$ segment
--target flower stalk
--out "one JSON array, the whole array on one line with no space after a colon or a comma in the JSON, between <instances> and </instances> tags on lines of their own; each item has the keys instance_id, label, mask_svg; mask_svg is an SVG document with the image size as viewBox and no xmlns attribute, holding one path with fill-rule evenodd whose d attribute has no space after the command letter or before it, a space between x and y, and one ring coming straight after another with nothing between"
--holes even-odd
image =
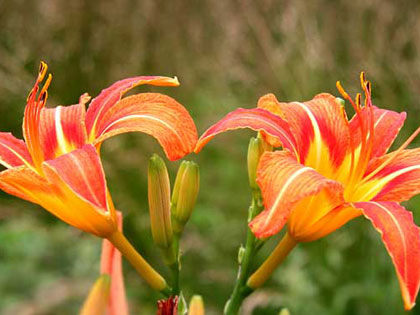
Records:
<instances>
[{"instance_id":1,"label":"flower stalk","mask_svg":"<svg viewBox=\"0 0 420 315\"><path fill-rule=\"evenodd\" d=\"M249 278L247 282L247 286L254 290L260 287L267 281L274 271L285 259L291 251L298 243L286 232L282 239L276 247L271 254L264 262Z\"/></svg>"},{"instance_id":2,"label":"flower stalk","mask_svg":"<svg viewBox=\"0 0 420 315\"><path fill-rule=\"evenodd\" d=\"M247 285L247 281L250 271L252 258L261 246L249 227L247 229L247 238L245 247L240 247L238 258L239 265L237 279L231 296L225 306L225 310L224 311L226 315L234 315L238 314L241 305L244 298L251 294L253 290ZM247 159L248 165L248 173L250 186L252 190L252 202L248 212L248 223L252 221L263 209L263 205L261 193L256 182L257 170L259 159L265 150L263 141L260 136L257 138L251 138L249 143Z\"/></svg>"},{"instance_id":3,"label":"flower stalk","mask_svg":"<svg viewBox=\"0 0 420 315\"><path fill-rule=\"evenodd\" d=\"M121 253L130 263L134 267L138 273L148 284L151 288L155 290L160 292L166 296L169 296L172 290L167 284L165 280L144 258L140 255L126 238L121 232L117 230L108 237L108 239Z\"/></svg>"}]
</instances>

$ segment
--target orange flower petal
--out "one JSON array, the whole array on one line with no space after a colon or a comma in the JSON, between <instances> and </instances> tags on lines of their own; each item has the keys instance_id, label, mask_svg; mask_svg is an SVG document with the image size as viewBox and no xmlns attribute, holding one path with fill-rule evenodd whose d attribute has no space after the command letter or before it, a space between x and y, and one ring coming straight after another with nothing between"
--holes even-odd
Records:
<instances>
[{"instance_id":1,"label":"orange flower petal","mask_svg":"<svg viewBox=\"0 0 420 315\"><path fill-rule=\"evenodd\" d=\"M101 268L101 274L108 274L111 278L111 286L109 300L107 310L108 308L108 315L128 315L128 306L126 298L124 282L122 270L122 266L121 253L113 245L113 244L106 239L104 239L102 245ZM118 229L122 232L122 215L120 211L116 211L116 215L118 224Z\"/></svg>"},{"instance_id":2,"label":"orange flower petal","mask_svg":"<svg viewBox=\"0 0 420 315\"><path fill-rule=\"evenodd\" d=\"M348 122L342 105L337 102L335 97L330 94L324 93L316 96L310 101L302 103L298 102L284 103L278 102L274 95L270 94L263 97L258 103L258 107L266 109L286 120L290 127L295 137L298 144L298 149L301 162L316 169L326 176L322 170L323 165L327 164L335 169L342 163L348 150L349 142ZM326 164L325 157L329 156L329 160ZM331 172L330 169L325 172Z\"/></svg>"},{"instance_id":3,"label":"orange flower petal","mask_svg":"<svg viewBox=\"0 0 420 315\"><path fill-rule=\"evenodd\" d=\"M420 148L400 151L395 158L386 166L369 180L366 184L371 191L375 191L377 193L373 198L374 200L381 201L393 201L398 202L405 201L420 193ZM391 153L373 160L369 165L366 175L378 168L382 163L392 157L393 153Z\"/></svg>"},{"instance_id":4,"label":"orange flower petal","mask_svg":"<svg viewBox=\"0 0 420 315\"><path fill-rule=\"evenodd\" d=\"M374 138L371 155L371 158L379 157L386 153L398 134L405 121L406 113L398 113L393 111L381 109L373 106L374 122ZM350 133L352 137L352 142L355 149L361 144L361 134L360 119L358 116L354 116L349 123ZM364 107L361 111L362 118L367 120L368 110Z\"/></svg>"},{"instance_id":5,"label":"orange flower petal","mask_svg":"<svg viewBox=\"0 0 420 315\"><path fill-rule=\"evenodd\" d=\"M339 183L327 179L311 168L298 163L292 154L286 151L265 152L260 159L257 180L262 192L264 202L265 210L256 217L250 224L250 228L257 237L268 237L280 231L288 219L297 203L324 191L327 191L326 195L335 194L339 196L337 202L342 202L342 187ZM312 212L311 216L315 216ZM316 211L316 206L313 211Z\"/></svg>"},{"instance_id":6,"label":"orange flower petal","mask_svg":"<svg viewBox=\"0 0 420 315\"><path fill-rule=\"evenodd\" d=\"M44 108L41 110L40 121L40 141L45 161L46 160L50 160L76 149L81 148L87 141L86 129L84 124L85 116L85 108L83 104L78 104L64 107L60 106L53 108Z\"/></svg>"},{"instance_id":7,"label":"orange flower petal","mask_svg":"<svg viewBox=\"0 0 420 315\"><path fill-rule=\"evenodd\" d=\"M28 201L39 204L40 203L39 198L40 195L49 195L53 193L50 186L46 179L42 177L30 168L24 165L17 167L13 168L0 172L0 188L7 193Z\"/></svg>"},{"instance_id":8,"label":"orange flower petal","mask_svg":"<svg viewBox=\"0 0 420 315\"><path fill-rule=\"evenodd\" d=\"M100 124L103 119L102 116L112 109L113 106L121 99L123 95L131 89L137 86L147 84L158 86L178 86L179 82L176 78L172 78L159 76L141 76L124 79L116 82L109 87L101 91L101 92L97 97L93 99L88 109L86 116L86 126L90 140L92 141L100 134L101 128Z\"/></svg>"},{"instance_id":9,"label":"orange flower petal","mask_svg":"<svg viewBox=\"0 0 420 315\"><path fill-rule=\"evenodd\" d=\"M43 167L47 179L52 183L56 181L57 177L62 181L79 196L104 212L108 212L107 191L105 177L99 156L95 148L91 145L86 145L81 149L75 150L70 153L61 156L55 159L44 162Z\"/></svg>"},{"instance_id":10,"label":"orange flower petal","mask_svg":"<svg viewBox=\"0 0 420 315\"><path fill-rule=\"evenodd\" d=\"M10 133L0 132L0 164L8 168L24 165L24 164L28 165L32 165L32 159L27 148L25 143L21 140L16 138Z\"/></svg>"},{"instance_id":11,"label":"orange flower petal","mask_svg":"<svg viewBox=\"0 0 420 315\"><path fill-rule=\"evenodd\" d=\"M53 190L52 194L47 196L41 195L39 199L42 206L67 223L87 232L97 235L101 237L106 237L116 229L115 212L111 201L108 195L104 174L100 160L95 148L91 145L85 145L84 147L59 157L57 159L44 162L42 166L45 175Z\"/></svg>"},{"instance_id":12,"label":"orange flower petal","mask_svg":"<svg viewBox=\"0 0 420 315\"><path fill-rule=\"evenodd\" d=\"M350 204L343 204L339 206L334 208L329 211L311 226L308 229L308 231L302 231L301 239L304 239L304 241L313 241L326 236L331 233L338 229L351 220L361 215L361 211Z\"/></svg>"},{"instance_id":13,"label":"orange flower petal","mask_svg":"<svg viewBox=\"0 0 420 315\"><path fill-rule=\"evenodd\" d=\"M51 160L43 163L44 178L30 168L25 165L6 170L0 173L0 189L10 194L40 205L63 221L82 230L105 238L116 229L115 216L115 211L112 205L107 208L108 200L104 201L103 194L107 199L108 191L103 192L104 177L97 153L93 146L89 145L81 149L74 151L55 160Z\"/></svg>"},{"instance_id":14,"label":"orange flower petal","mask_svg":"<svg viewBox=\"0 0 420 315\"><path fill-rule=\"evenodd\" d=\"M412 213L408 211L403 207L396 203L392 202L361 202L354 205L362 210L364 215L371 221L375 228L381 235L386 248L392 260L397 273L404 303L405 310L409 310L414 307L416 298L420 287L420 230L413 221Z\"/></svg>"},{"instance_id":15,"label":"orange flower petal","mask_svg":"<svg viewBox=\"0 0 420 315\"><path fill-rule=\"evenodd\" d=\"M226 131L244 128L248 128L257 131L263 131L271 136L276 137L281 142L284 147L297 154L296 146L296 142L286 122L279 117L265 110L256 108L254 109L247 109L239 108L227 115L204 132L197 143L195 150L196 153L200 152L203 147L215 136Z\"/></svg>"},{"instance_id":16,"label":"orange flower petal","mask_svg":"<svg viewBox=\"0 0 420 315\"><path fill-rule=\"evenodd\" d=\"M97 139L93 142L96 144L112 136L123 133L137 131L146 133L156 138L163 148L167 156L171 160L175 160L180 158L189 153L193 150L197 140L197 133L195 125L187 110L179 103L171 97L157 93L143 93L124 98L109 108L107 112L102 112L101 118L97 122Z\"/></svg>"}]
</instances>

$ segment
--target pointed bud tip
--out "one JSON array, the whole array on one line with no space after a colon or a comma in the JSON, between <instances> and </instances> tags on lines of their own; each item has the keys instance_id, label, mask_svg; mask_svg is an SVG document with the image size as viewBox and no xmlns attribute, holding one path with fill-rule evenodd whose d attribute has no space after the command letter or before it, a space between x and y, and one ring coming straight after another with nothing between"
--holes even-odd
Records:
<instances>
[{"instance_id":1,"label":"pointed bud tip","mask_svg":"<svg viewBox=\"0 0 420 315\"><path fill-rule=\"evenodd\" d=\"M287 308L283 308L279 313L279 315L290 315L290 312Z\"/></svg>"},{"instance_id":2,"label":"pointed bud tip","mask_svg":"<svg viewBox=\"0 0 420 315\"><path fill-rule=\"evenodd\" d=\"M108 304L108 300L110 292L111 280L110 276L106 274L102 274L96 281L92 287L87 298L84 303L80 315L103 314Z\"/></svg>"},{"instance_id":3,"label":"pointed bud tip","mask_svg":"<svg viewBox=\"0 0 420 315\"><path fill-rule=\"evenodd\" d=\"M190 309L188 314L191 315L204 315L204 303L202 297L199 295L195 295L191 298L189 308Z\"/></svg>"}]
</instances>

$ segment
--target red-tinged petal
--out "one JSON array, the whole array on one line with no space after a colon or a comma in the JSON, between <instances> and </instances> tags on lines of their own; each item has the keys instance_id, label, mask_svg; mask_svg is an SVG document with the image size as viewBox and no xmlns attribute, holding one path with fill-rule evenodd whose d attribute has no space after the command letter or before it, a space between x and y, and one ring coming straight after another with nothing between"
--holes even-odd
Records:
<instances>
[{"instance_id":1,"label":"red-tinged petal","mask_svg":"<svg viewBox=\"0 0 420 315\"><path fill-rule=\"evenodd\" d=\"M286 151L277 151L275 152L267 152L263 154L260 160L257 181L261 189L264 202L265 210L254 219L250 224L250 228L257 237L268 237L280 231L290 216L296 211L296 222L300 224L304 220L308 219L306 223L301 227L305 228L315 219L323 214L324 208L317 204L313 208L305 203L310 201L311 196L319 195L323 200L325 197L326 202L325 206L331 207L330 200L335 199L333 203L338 203L342 202L342 187L339 183L327 179L311 168L298 163L292 154ZM298 234L301 229L293 227L292 234ZM310 212L300 216L301 209L307 210L309 208ZM299 205L299 211L295 208Z\"/></svg>"},{"instance_id":2,"label":"red-tinged petal","mask_svg":"<svg viewBox=\"0 0 420 315\"><path fill-rule=\"evenodd\" d=\"M371 155L371 158L379 157L386 153L398 134L405 121L406 113L398 113L393 111L381 109L373 106L374 122L374 138ZM351 120L349 124L350 133L352 137L353 146L356 148L361 144L361 136L360 117L356 115ZM361 112L362 119L366 119L369 114L367 109L363 108Z\"/></svg>"},{"instance_id":3,"label":"red-tinged petal","mask_svg":"<svg viewBox=\"0 0 420 315\"><path fill-rule=\"evenodd\" d=\"M0 132L0 164L8 168L11 168L23 165L28 165L28 166L32 164L32 159L27 148L25 143L21 140L16 138L10 133Z\"/></svg>"},{"instance_id":4,"label":"red-tinged petal","mask_svg":"<svg viewBox=\"0 0 420 315\"><path fill-rule=\"evenodd\" d=\"M102 120L102 116L112 109L112 108L122 97L129 90L137 86L146 84L158 86L178 86L179 84L177 77L173 78L158 76L140 76L125 79L116 82L109 87L101 91L101 92L97 97L93 99L88 109L86 116L86 125L90 140L93 141L98 135L98 128L97 124Z\"/></svg>"},{"instance_id":5,"label":"red-tinged petal","mask_svg":"<svg viewBox=\"0 0 420 315\"><path fill-rule=\"evenodd\" d=\"M348 149L349 143L349 135L347 119L343 107L332 94L323 93L316 96L310 101L302 103L298 102L286 103L278 102L274 95L270 94L262 97L258 103L258 107L263 108L281 117L287 121L295 137L298 144L298 149L301 162L314 168L325 175L331 175L331 171L338 168L344 159ZM329 164L328 169L323 169L326 164ZM325 161L325 157L329 157L329 161Z\"/></svg>"},{"instance_id":6,"label":"red-tinged petal","mask_svg":"<svg viewBox=\"0 0 420 315\"><path fill-rule=\"evenodd\" d=\"M107 304L109 299L110 291L110 279L108 275L101 275L94 284L91 289L88 296L85 301L79 315L103 315L107 314Z\"/></svg>"},{"instance_id":7,"label":"red-tinged petal","mask_svg":"<svg viewBox=\"0 0 420 315\"><path fill-rule=\"evenodd\" d=\"M239 108L227 115L211 127L202 135L197 143L195 150L196 153L200 152L203 147L215 136L226 131L244 128L248 128L257 131L263 131L270 136L275 137L281 142L283 147L297 154L296 143L295 139L292 134L287 123L282 119L266 110L257 108L253 109L247 109Z\"/></svg>"},{"instance_id":8,"label":"red-tinged petal","mask_svg":"<svg viewBox=\"0 0 420 315\"><path fill-rule=\"evenodd\" d=\"M76 149L81 148L87 141L86 129L84 124L85 116L85 108L83 104L78 104L64 107L60 106L53 108L44 108L41 110L40 121L40 141L45 161L46 160L50 160Z\"/></svg>"},{"instance_id":9,"label":"red-tinged petal","mask_svg":"<svg viewBox=\"0 0 420 315\"><path fill-rule=\"evenodd\" d=\"M91 145L86 145L80 149L76 150L52 160L44 162L42 166L45 175L53 190L53 192L50 198L55 198L51 201L43 195L40 204L45 208L64 221L82 230L105 238L116 230L115 211L113 207L112 201L107 190L104 174L100 160L95 148Z\"/></svg>"},{"instance_id":10,"label":"red-tinged petal","mask_svg":"<svg viewBox=\"0 0 420 315\"><path fill-rule=\"evenodd\" d=\"M111 287L107 310L108 310L108 315L128 315L128 306L125 293L125 289L122 268L121 254L113 245L113 244L106 239L104 239L102 245L101 268L101 274L108 274L111 278ZM116 211L118 225L118 229L122 232L122 212Z\"/></svg>"},{"instance_id":11,"label":"red-tinged petal","mask_svg":"<svg viewBox=\"0 0 420 315\"><path fill-rule=\"evenodd\" d=\"M375 228L381 235L386 248L392 260L397 273L404 303L405 310L409 310L414 307L416 298L420 287L420 229L413 221L412 213L408 211L397 203L391 202L361 202L354 205L362 210L363 213L372 223Z\"/></svg>"},{"instance_id":12,"label":"red-tinged petal","mask_svg":"<svg viewBox=\"0 0 420 315\"><path fill-rule=\"evenodd\" d=\"M57 175L71 189L81 197L104 212L108 212L107 191L105 177L101 162L98 154L95 148L91 145L86 145L81 149L76 150L52 160L47 161L42 165L46 176L50 181L54 181Z\"/></svg>"},{"instance_id":13,"label":"red-tinged petal","mask_svg":"<svg viewBox=\"0 0 420 315\"><path fill-rule=\"evenodd\" d=\"M359 198L361 201L373 199L377 201L391 201L398 202L405 201L420 193L420 148L417 149L403 150L395 155L391 153L375 159L369 164L366 176L370 178L362 185L360 185L359 190L363 190L366 198ZM388 164L379 171L379 167L388 160ZM373 176L369 176L371 174L376 174Z\"/></svg>"},{"instance_id":14,"label":"red-tinged petal","mask_svg":"<svg viewBox=\"0 0 420 315\"><path fill-rule=\"evenodd\" d=\"M187 110L179 103L171 97L157 93L143 93L124 98L113 106L98 119L96 127L97 133L96 132L97 139L93 142L96 144L112 136L123 133L137 131L146 133L156 138L163 148L167 156L171 160L175 160L180 158L189 153L193 150L197 140L197 133L195 125Z\"/></svg>"}]
</instances>

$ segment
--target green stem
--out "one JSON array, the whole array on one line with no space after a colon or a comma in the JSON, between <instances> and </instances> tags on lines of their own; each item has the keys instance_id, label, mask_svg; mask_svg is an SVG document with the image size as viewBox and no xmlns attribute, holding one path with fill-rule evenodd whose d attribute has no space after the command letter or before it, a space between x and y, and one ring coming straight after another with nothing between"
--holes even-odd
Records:
<instances>
[{"instance_id":1,"label":"green stem","mask_svg":"<svg viewBox=\"0 0 420 315\"><path fill-rule=\"evenodd\" d=\"M256 238L248 226L247 231L247 238L245 247L245 251L239 265L238 273L235 285L232 293L230 298L225 307L224 314L227 315L234 315L238 314L241 305L243 301L253 290L246 285L247 280L250 270L251 262L254 255L256 251ZM260 193L257 191L253 191L253 196L252 203L249 209L248 222L249 222L259 213L263 210L263 207Z\"/></svg>"},{"instance_id":2,"label":"green stem","mask_svg":"<svg viewBox=\"0 0 420 315\"><path fill-rule=\"evenodd\" d=\"M148 283L150 287L160 292L166 296L170 296L171 290L168 286L164 278L142 257L125 237L120 231L117 230L109 236L108 239L121 253L130 263L136 270L141 277Z\"/></svg>"},{"instance_id":3,"label":"green stem","mask_svg":"<svg viewBox=\"0 0 420 315\"><path fill-rule=\"evenodd\" d=\"M175 255L175 263L170 266L171 272L172 270L173 280L173 292L172 290L173 295L179 295L180 293L180 260L179 245L181 234L175 233L174 236L172 248Z\"/></svg>"}]
</instances>

